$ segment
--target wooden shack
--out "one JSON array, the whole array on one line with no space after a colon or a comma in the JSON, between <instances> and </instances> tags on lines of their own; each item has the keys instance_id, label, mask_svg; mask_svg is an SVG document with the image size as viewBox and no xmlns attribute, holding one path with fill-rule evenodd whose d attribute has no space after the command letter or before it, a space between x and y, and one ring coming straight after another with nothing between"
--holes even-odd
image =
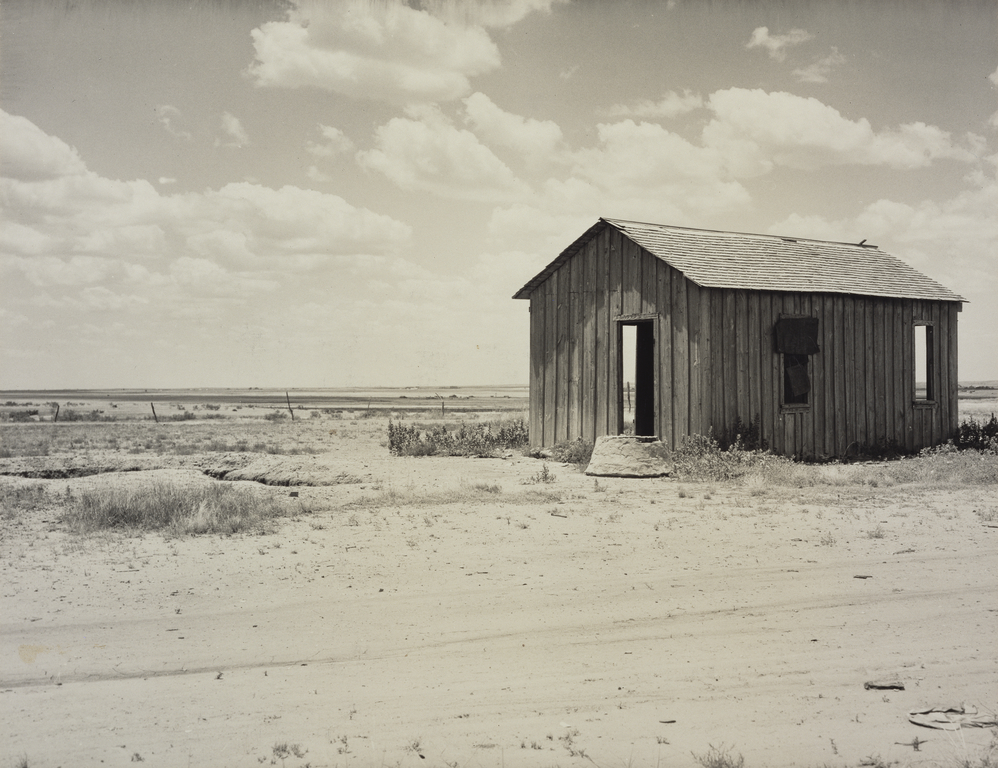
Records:
<instances>
[{"instance_id":1,"label":"wooden shack","mask_svg":"<svg viewBox=\"0 0 998 768\"><path fill-rule=\"evenodd\" d=\"M633 351L633 431L639 435L655 435L675 449L691 434L730 435L737 426L755 424L764 443L777 454L802 457L833 457L878 446L914 451L952 438L957 428L957 321L964 299L876 246L776 236L701 230L602 218L513 296L530 301L530 441L534 447L625 432L624 332L630 328Z\"/></svg>"}]
</instances>

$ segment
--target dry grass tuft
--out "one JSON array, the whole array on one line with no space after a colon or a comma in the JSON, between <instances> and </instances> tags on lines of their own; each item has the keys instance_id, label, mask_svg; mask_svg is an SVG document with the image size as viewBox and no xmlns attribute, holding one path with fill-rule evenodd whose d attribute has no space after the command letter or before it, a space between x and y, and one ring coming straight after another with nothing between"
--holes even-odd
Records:
<instances>
[{"instance_id":1,"label":"dry grass tuft","mask_svg":"<svg viewBox=\"0 0 998 768\"><path fill-rule=\"evenodd\" d=\"M273 521L301 511L271 497L220 483L193 487L172 483L159 482L135 488L108 488L83 492L67 499L66 507L59 520L77 533L87 533L100 530L141 531L162 531L176 536L212 533L231 534L251 530L270 531Z\"/></svg>"}]
</instances>

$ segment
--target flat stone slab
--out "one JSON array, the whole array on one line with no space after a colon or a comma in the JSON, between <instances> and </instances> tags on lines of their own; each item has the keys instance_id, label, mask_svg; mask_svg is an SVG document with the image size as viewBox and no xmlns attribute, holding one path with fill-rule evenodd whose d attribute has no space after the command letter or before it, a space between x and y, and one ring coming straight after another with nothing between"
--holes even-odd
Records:
<instances>
[{"instance_id":1,"label":"flat stone slab","mask_svg":"<svg viewBox=\"0 0 998 768\"><path fill-rule=\"evenodd\" d=\"M660 477L670 474L673 469L670 450L656 437L625 435L599 437L596 441L590 462L584 474L591 476L618 477Z\"/></svg>"}]
</instances>

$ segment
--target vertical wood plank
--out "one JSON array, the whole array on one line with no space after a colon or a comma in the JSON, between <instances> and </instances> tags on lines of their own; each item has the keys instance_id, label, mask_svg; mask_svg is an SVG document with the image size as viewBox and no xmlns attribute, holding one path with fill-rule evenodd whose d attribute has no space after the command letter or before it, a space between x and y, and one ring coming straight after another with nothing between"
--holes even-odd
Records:
<instances>
[{"instance_id":1,"label":"vertical wood plank","mask_svg":"<svg viewBox=\"0 0 998 768\"><path fill-rule=\"evenodd\" d=\"M885 389L886 377L886 367L885 363L886 349L884 315L884 299L875 299L873 303L874 317L874 374L875 414L875 442L879 443L886 438L886 393Z\"/></svg>"},{"instance_id":2,"label":"vertical wood plank","mask_svg":"<svg viewBox=\"0 0 998 768\"><path fill-rule=\"evenodd\" d=\"M867 298L863 300L864 338L864 380L866 413L865 422L866 436L865 445L869 446L876 443L876 423L875 374L874 339L876 332L874 320L873 300Z\"/></svg>"},{"instance_id":3,"label":"vertical wood plank","mask_svg":"<svg viewBox=\"0 0 998 768\"><path fill-rule=\"evenodd\" d=\"M772 308L772 294L768 292L759 294L760 376L760 436L775 452L776 448L774 437L777 430L778 416L779 412L777 402L778 383L774 376L774 367L777 356L774 350L773 330L774 324Z\"/></svg>"},{"instance_id":4,"label":"vertical wood plank","mask_svg":"<svg viewBox=\"0 0 998 768\"><path fill-rule=\"evenodd\" d=\"M568 399L570 383L569 336L570 329L569 300L571 259L558 269L556 282L557 298L557 332L556 381L557 385L554 439L556 443L567 439L568 425Z\"/></svg>"},{"instance_id":5,"label":"vertical wood plank","mask_svg":"<svg viewBox=\"0 0 998 768\"><path fill-rule=\"evenodd\" d=\"M609 418L608 414L610 393L609 380L611 376L609 369L610 358L609 331L609 260L607 232L605 228L597 235L594 251L596 279L596 348L594 353L596 385L595 402L595 425L594 438L609 434L608 430Z\"/></svg>"},{"instance_id":6,"label":"vertical wood plank","mask_svg":"<svg viewBox=\"0 0 998 768\"><path fill-rule=\"evenodd\" d=\"M724 289L712 288L711 293L711 366L712 398L710 422L708 433L712 431L716 433L723 423L724 413L724 350L725 346L724 327Z\"/></svg>"},{"instance_id":7,"label":"vertical wood plank","mask_svg":"<svg viewBox=\"0 0 998 768\"><path fill-rule=\"evenodd\" d=\"M622 295L621 314L627 315L640 313L640 270L639 247L627 237L618 234L616 239L620 250L621 270L621 283Z\"/></svg>"},{"instance_id":8,"label":"vertical wood plank","mask_svg":"<svg viewBox=\"0 0 998 768\"><path fill-rule=\"evenodd\" d=\"M691 434L709 434L711 419L712 403L714 384L712 379L713 341L712 296L713 290L708 288L700 288L700 295L700 372L699 399L700 415L697 424L691 426Z\"/></svg>"},{"instance_id":9,"label":"vertical wood plank","mask_svg":"<svg viewBox=\"0 0 998 768\"><path fill-rule=\"evenodd\" d=\"M648 315L657 313L657 282L658 266L663 262L643 249L640 249L641 265L641 272L640 313Z\"/></svg>"},{"instance_id":10,"label":"vertical wood plank","mask_svg":"<svg viewBox=\"0 0 998 768\"><path fill-rule=\"evenodd\" d=\"M834 322L834 307L831 295L825 294L820 296L819 335L821 350L815 361L820 372L821 381L818 388L821 394L821 402L815 404L816 412L815 427L816 433L820 434L820 452L825 456L833 456L837 454L836 447L834 416L835 398L836 394L834 386L834 342L833 338ZM852 347L849 337L850 323L843 340L847 358ZM842 361L837 362L842 365Z\"/></svg>"},{"instance_id":11,"label":"vertical wood plank","mask_svg":"<svg viewBox=\"0 0 998 768\"><path fill-rule=\"evenodd\" d=\"M899 302L901 309L901 323L900 328L902 361L900 375L902 390L901 402L903 409L903 423L904 431L902 444L907 452L914 451L914 416L912 403L914 398L913 353L914 344L912 302L909 298Z\"/></svg>"},{"instance_id":12,"label":"vertical wood plank","mask_svg":"<svg viewBox=\"0 0 998 768\"><path fill-rule=\"evenodd\" d=\"M894 299L891 303L891 320L889 332L892 340L891 347L891 400L892 406L891 413L894 420L892 427L894 440L903 451L905 444L904 372L904 345L905 341L900 299Z\"/></svg>"},{"instance_id":13,"label":"vertical wood plank","mask_svg":"<svg viewBox=\"0 0 998 768\"><path fill-rule=\"evenodd\" d=\"M556 288L557 271L544 282L545 322L545 358L543 440L544 447L554 445L556 400L556 355L557 331L556 308L557 292Z\"/></svg>"},{"instance_id":14,"label":"vertical wood plank","mask_svg":"<svg viewBox=\"0 0 998 768\"><path fill-rule=\"evenodd\" d=\"M853 383L847 373L847 366L841 363L846 360L846 352L848 345L846 339L847 329L851 329L851 323L855 315L855 299L850 296L835 295L832 299L832 303L834 375L834 424L831 429L835 436L835 454L842 455L846 450L849 440L848 436L853 428L850 422L850 410L853 399L850 393Z\"/></svg>"},{"instance_id":15,"label":"vertical wood plank","mask_svg":"<svg viewBox=\"0 0 998 768\"><path fill-rule=\"evenodd\" d=\"M689 406L687 422L687 434L695 434L700 432L699 426L702 420L701 401L702 334L701 329L701 288L690 280L684 280L687 298L687 317L689 346L688 357L688 402Z\"/></svg>"},{"instance_id":16,"label":"vertical wood plank","mask_svg":"<svg viewBox=\"0 0 998 768\"><path fill-rule=\"evenodd\" d=\"M761 418L760 384L763 349L763 340L760 329L760 295L758 291L749 291L747 295L747 317L745 321L747 323L748 385L747 407L743 418L748 425Z\"/></svg>"},{"instance_id":17,"label":"vertical wood plank","mask_svg":"<svg viewBox=\"0 0 998 768\"><path fill-rule=\"evenodd\" d=\"M788 454L799 457L801 448L799 440L799 411L788 411L784 422L786 447ZM782 294L782 313L790 315L796 315L800 314L799 294Z\"/></svg>"},{"instance_id":18,"label":"vertical wood plank","mask_svg":"<svg viewBox=\"0 0 998 768\"><path fill-rule=\"evenodd\" d=\"M654 431L661 441L666 441L662 413L663 392L668 390L668 384L662 378L662 362L663 326L658 301L658 281L659 269L665 266L658 258L654 258L645 252L642 252L643 263L642 268L642 313L656 316L653 323L654 343L654 416Z\"/></svg>"},{"instance_id":19,"label":"vertical wood plank","mask_svg":"<svg viewBox=\"0 0 998 768\"><path fill-rule=\"evenodd\" d=\"M728 429L732 429L737 418L746 423L750 418L748 414L749 388L749 365L748 361L749 357L748 299L746 290L738 290L734 292L735 300L736 356L736 381L735 418L728 421Z\"/></svg>"},{"instance_id":20,"label":"vertical wood plank","mask_svg":"<svg viewBox=\"0 0 998 768\"><path fill-rule=\"evenodd\" d=\"M955 437L959 426L958 352L958 323L960 304L955 302L948 302L943 305L946 309L947 325L947 353L946 374L943 384L947 389L949 405L948 416L942 439L951 439Z\"/></svg>"},{"instance_id":21,"label":"vertical wood plank","mask_svg":"<svg viewBox=\"0 0 998 768\"><path fill-rule=\"evenodd\" d=\"M544 388L545 368L544 342L545 338L545 315L544 290L542 286L534 289L530 299L530 366L529 401L529 440L532 447L543 447Z\"/></svg>"},{"instance_id":22,"label":"vertical wood plank","mask_svg":"<svg viewBox=\"0 0 998 768\"><path fill-rule=\"evenodd\" d=\"M578 252L571 260L570 299L569 309L571 334L570 347L570 378L568 424L568 439L573 440L582 437L581 408L582 376L583 324L583 286L584 256Z\"/></svg>"},{"instance_id":23,"label":"vertical wood plank","mask_svg":"<svg viewBox=\"0 0 998 768\"><path fill-rule=\"evenodd\" d=\"M864 426L866 418L866 404L863 400L863 324L856 308L856 299L852 296L846 296L843 305L845 316L846 340L849 346L847 352L849 370L846 379L846 427L849 432L849 443L861 445L866 438L866 430Z\"/></svg>"},{"instance_id":24,"label":"vertical wood plank","mask_svg":"<svg viewBox=\"0 0 998 768\"><path fill-rule=\"evenodd\" d=\"M595 343L596 303L595 299L596 277L594 250L594 244L591 239L582 250L583 267L582 306L583 323L582 338L582 348L580 358L580 414L582 438L589 443L595 441L595 407L594 398L596 386L595 371Z\"/></svg>"},{"instance_id":25,"label":"vertical wood plank","mask_svg":"<svg viewBox=\"0 0 998 768\"><path fill-rule=\"evenodd\" d=\"M738 387L737 320L735 291L730 289L724 289L724 314L723 321L724 325L723 396L724 394L722 422L713 425L718 436L726 434L737 413L737 391Z\"/></svg>"},{"instance_id":26,"label":"vertical wood plank","mask_svg":"<svg viewBox=\"0 0 998 768\"><path fill-rule=\"evenodd\" d=\"M612 435L620 434L623 428L622 411L620 334L617 318L622 315L623 295L623 255L621 251L622 236L615 230L608 230L610 245L609 251L610 265L610 316L608 340L610 346L609 363L610 374L609 383L608 433Z\"/></svg>"},{"instance_id":27,"label":"vertical wood plank","mask_svg":"<svg viewBox=\"0 0 998 768\"><path fill-rule=\"evenodd\" d=\"M686 279L683 275L675 274L672 284L674 338L673 345L673 377L674 391L673 406L674 430L679 440L689 435L689 344Z\"/></svg>"},{"instance_id":28,"label":"vertical wood plank","mask_svg":"<svg viewBox=\"0 0 998 768\"><path fill-rule=\"evenodd\" d=\"M884 298L879 301L884 307L884 352L885 428L884 439L889 442L894 439L896 432L894 393L894 381L895 377L894 360L894 350L893 311L892 300Z\"/></svg>"},{"instance_id":29,"label":"vertical wood plank","mask_svg":"<svg viewBox=\"0 0 998 768\"><path fill-rule=\"evenodd\" d=\"M941 302L932 302L934 356L932 370L934 384L933 389L936 406L932 411L933 417L932 444L936 445L941 441L943 432L943 414L948 412L948 388L944 385L943 372L947 359L947 335L945 331Z\"/></svg>"},{"instance_id":30,"label":"vertical wood plank","mask_svg":"<svg viewBox=\"0 0 998 768\"><path fill-rule=\"evenodd\" d=\"M656 270L656 291L659 316L658 356L659 396L659 409L660 439L669 447L675 449L679 444L676 437L672 409L673 391L674 387L672 361L673 333L673 318L671 297L673 269L663 262L658 262Z\"/></svg>"}]
</instances>

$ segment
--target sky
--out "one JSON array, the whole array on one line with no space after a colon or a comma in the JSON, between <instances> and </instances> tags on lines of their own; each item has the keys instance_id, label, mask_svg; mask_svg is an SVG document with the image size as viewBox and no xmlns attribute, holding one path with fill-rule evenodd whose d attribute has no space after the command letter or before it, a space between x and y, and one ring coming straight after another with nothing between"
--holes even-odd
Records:
<instances>
[{"instance_id":1,"label":"sky","mask_svg":"<svg viewBox=\"0 0 998 768\"><path fill-rule=\"evenodd\" d=\"M989 2L905 1L540 0L305 2L278 0L75 0L5 0L0 8L0 389L80 388L449 386L527 384L529 303L510 296L602 216L674 225L877 244L968 299L960 318L960 381L998 380L998 4Z\"/></svg>"}]
</instances>

